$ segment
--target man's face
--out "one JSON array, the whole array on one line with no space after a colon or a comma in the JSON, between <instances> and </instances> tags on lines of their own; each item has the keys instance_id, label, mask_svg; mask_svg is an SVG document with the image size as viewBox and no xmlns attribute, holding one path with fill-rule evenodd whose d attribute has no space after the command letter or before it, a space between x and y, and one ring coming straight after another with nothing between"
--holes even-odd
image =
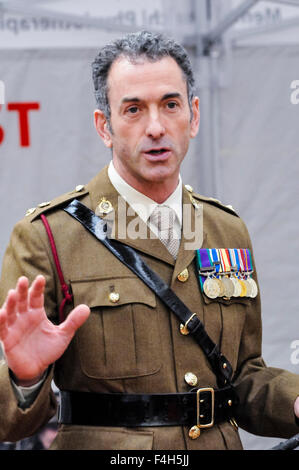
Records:
<instances>
[{"instance_id":1,"label":"man's face","mask_svg":"<svg viewBox=\"0 0 299 470\"><path fill-rule=\"evenodd\" d=\"M191 121L191 113L188 101L187 84L180 68L174 59L167 57L155 62L140 59L136 64L125 58L121 58L114 62L110 70L108 81L108 94L111 111L111 126L112 132L110 132L103 114L96 112L96 126L107 147L111 147L113 151L113 162L120 175L130 184L138 190L143 184L156 183L171 184L175 187L177 183L180 166L188 150L189 140L197 134L199 121L198 99L194 97L192 105L193 117Z\"/></svg>"}]
</instances>

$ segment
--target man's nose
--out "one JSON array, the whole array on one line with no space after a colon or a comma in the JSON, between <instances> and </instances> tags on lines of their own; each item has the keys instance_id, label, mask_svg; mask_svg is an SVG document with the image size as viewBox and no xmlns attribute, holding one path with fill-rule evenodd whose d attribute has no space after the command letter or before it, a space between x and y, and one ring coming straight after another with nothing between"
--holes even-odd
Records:
<instances>
[{"instance_id":1,"label":"man's nose","mask_svg":"<svg viewBox=\"0 0 299 470\"><path fill-rule=\"evenodd\" d=\"M154 112L149 114L148 119L146 130L146 135L154 139L158 139L165 135L165 128L161 119L158 112Z\"/></svg>"}]
</instances>

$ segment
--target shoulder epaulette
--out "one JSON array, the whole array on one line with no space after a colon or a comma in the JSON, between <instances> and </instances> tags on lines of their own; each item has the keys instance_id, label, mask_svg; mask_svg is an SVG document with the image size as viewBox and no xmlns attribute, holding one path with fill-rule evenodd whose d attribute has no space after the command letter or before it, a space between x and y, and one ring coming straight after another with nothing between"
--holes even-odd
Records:
<instances>
[{"instance_id":1,"label":"shoulder epaulette","mask_svg":"<svg viewBox=\"0 0 299 470\"><path fill-rule=\"evenodd\" d=\"M46 201L41 203L36 206L38 207L33 207L27 210L25 216L28 217L29 221L32 222L36 219L43 213L58 207L64 203L69 201L79 196L82 196L89 193L87 189L86 190L84 185L77 185L75 189L56 198L50 201Z\"/></svg>"},{"instance_id":2,"label":"shoulder epaulette","mask_svg":"<svg viewBox=\"0 0 299 470\"><path fill-rule=\"evenodd\" d=\"M239 217L232 206L223 204L222 202L215 198L204 196L200 194L194 192L192 186L188 185L185 185L185 189L191 194L194 199L203 201L213 205L222 209L238 217Z\"/></svg>"}]
</instances>

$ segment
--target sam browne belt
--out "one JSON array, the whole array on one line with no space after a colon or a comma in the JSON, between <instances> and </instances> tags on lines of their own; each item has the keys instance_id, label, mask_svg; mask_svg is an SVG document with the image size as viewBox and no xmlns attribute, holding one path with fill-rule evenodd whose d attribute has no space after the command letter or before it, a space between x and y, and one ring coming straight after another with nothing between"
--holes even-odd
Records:
<instances>
[{"instance_id":1,"label":"sam browne belt","mask_svg":"<svg viewBox=\"0 0 299 470\"><path fill-rule=\"evenodd\" d=\"M231 418L236 398L230 386L217 391L210 387L195 389L186 393L158 394L135 394L101 393L61 391L61 403L59 417L59 423L66 424L118 427L158 426L190 426L195 425L201 428L210 427L214 424Z\"/></svg>"}]
</instances>

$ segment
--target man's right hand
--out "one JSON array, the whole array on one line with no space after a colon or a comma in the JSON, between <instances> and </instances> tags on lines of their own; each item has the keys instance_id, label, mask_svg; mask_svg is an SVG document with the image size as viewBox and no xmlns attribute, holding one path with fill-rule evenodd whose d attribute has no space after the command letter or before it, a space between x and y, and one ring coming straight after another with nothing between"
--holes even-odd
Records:
<instances>
[{"instance_id":1,"label":"man's right hand","mask_svg":"<svg viewBox=\"0 0 299 470\"><path fill-rule=\"evenodd\" d=\"M18 385L29 386L39 381L50 364L54 363L65 351L78 328L86 321L90 313L89 308L85 305L80 305L71 311L64 322L57 326L48 319L44 307L44 300L45 278L40 274L33 282L30 288L27 277L19 278L16 288L9 291L5 302L0 311L0 338L2 342L8 367L14 373L14 379Z\"/></svg>"}]
</instances>

